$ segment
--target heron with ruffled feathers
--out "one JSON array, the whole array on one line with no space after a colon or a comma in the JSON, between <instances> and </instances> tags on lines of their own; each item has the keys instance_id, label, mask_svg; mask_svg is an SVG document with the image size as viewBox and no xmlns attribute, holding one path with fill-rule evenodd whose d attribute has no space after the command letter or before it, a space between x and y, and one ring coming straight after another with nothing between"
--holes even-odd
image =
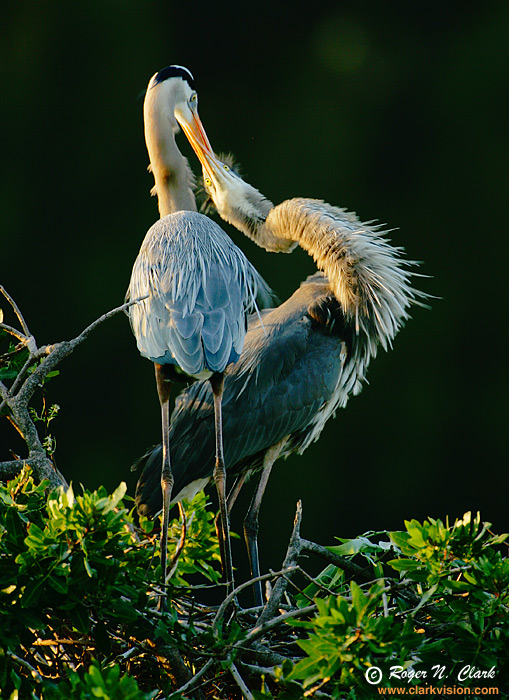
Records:
<instances>
[{"instance_id":1,"label":"heron with ruffled feathers","mask_svg":"<svg viewBox=\"0 0 509 700\"><path fill-rule=\"evenodd\" d=\"M240 486L248 474L258 473L258 483L244 526L253 577L259 574L257 535L259 508L272 466L278 458L302 452L319 437L327 420L361 390L370 361L376 356L379 346L388 351L394 338L409 317L409 306L422 303L426 295L412 286L414 263L404 258L402 249L390 244L381 226L361 222L355 214L316 199L293 198L276 206L245 181L194 134L185 132L202 165L205 188L219 215L268 251L289 253L298 245L312 255L320 272L309 278L283 305L251 317L243 351L237 362L226 369L222 410L227 474L236 476ZM173 500L196 493L212 477L212 464L207 455L214 434L209 385L200 381L178 397L170 428L174 449L176 482ZM136 499L140 513L153 516L160 510L160 494L154 481L161 448L155 448L140 460L145 469L138 483ZM256 600L261 605L261 586L256 587Z\"/></svg>"}]
</instances>

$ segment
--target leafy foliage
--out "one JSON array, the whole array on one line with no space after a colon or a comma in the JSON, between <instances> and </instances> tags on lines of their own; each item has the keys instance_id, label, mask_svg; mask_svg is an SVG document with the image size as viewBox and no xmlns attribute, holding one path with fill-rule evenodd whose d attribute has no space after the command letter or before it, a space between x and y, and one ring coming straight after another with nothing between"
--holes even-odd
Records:
<instances>
[{"instance_id":1,"label":"leafy foliage","mask_svg":"<svg viewBox=\"0 0 509 700\"><path fill-rule=\"evenodd\" d=\"M159 578L158 537L153 523L146 521L137 526L125 505L125 485L109 495L103 488L74 495L73 488L46 493L46 483L35 484L27 469L0 490L0 697L52 700L99 698L145 700L162 695L176 699L189 696L178 691L191 677L189 669L202 675L204 697L239 697L239 686L244 680L253 698L289 700L303 697L372 698L374 687L366 680L373 666L382 669L381 689L404 684L389 678L390 667L400 667L409 685L423 684L422 672L428 670L428 684L450 686L462 667L494 669L495 679L464 678L460 685L473 687L488 683L503 690L509 665L509 560L504 557L506 536L495 536L481 519L467 514L452 525L433 519L405 522L405 532L370 533L329 548L332 557L343 557L341 568L331 563L312 582L307 574L282 613L277 612L265 630L257 624L258 610L239 610L233 620L227 605L220 610L201 603L202 584L217 585L219 555L213 520L202 493L186 508L188 529L185 547L168 591L170 600L167 610L158 611L155 604ZM448 674L429 680L431 667L446 667ZM174 545L180 537L179 521L172 523L171 540Z\"/></svg>"},{"instance_id":2,"label":"leafy foliage","mask_svg":"<svg viewBox=\"0 0 509 700\"><path fill-rule=\"evenodd\" d=\"M323 572L322 579L330 588L330 579L344 593L316 599L318 613L309 621L291 623L309 631L308 639L297 642L307 655L282 677L301 681L304 687L329 688L333 697L372 697L373 688L364 679L372 666L389 669L393 665L407 671L403 675L418 684L419 678L430 678L430 668L447 668L447 673L432 681L437 686L450 685L464 666L488 670L494 668L501 687L506 687L509 661L509 559L503 558L499 547L508 536L494 536L489 531L490 524L482 524L479 513L474 519L469 512L452 526L431 518L422 524L414 520L405 522L406 532L390 532L390 542L373 543L366 537L347 541L333 550L343 553L360 553L377 569L380 565L373 557L392 551L399 555L386 564L399 573L399 583L387 577L380 578L364 592L355 582L351 582L349 593L345 594L346 581L337 578L338 570L330 566ZM462 680L465 686L480 685L478 676ZM395 685L386 674L380 685L388 688Z\"/></svg>"},{"instance_id":3,"label":"leafy foliage","mask_svg":"<svg viewBox=\"0 0 509 700\"><path fill-rule=\"evenodd\" d=\"M137 638L151 638L157 648L159 618L150 617L159 570L151 562L157 554L157 537L149 537L133 523L132 515L122 506L126 488L122 483L111 496L104 489L75 496L72 488L56 490L46 498L44 482L36 486L26 468L19 476L0 489L0 644L3 654L0 658L0 688L27 689L27 679L9 660L13 654L30 657L42 676L50 678L67 675L66 667L77 668L91 663L95 654L111 660L119 651L117 642L132 635ZM185 574L205 576L210 583L217 580L218 574L213 565L220 560L211 515L205 508L205 496L200 494L188 511L189 529L183 556ZM121 689L134 688L129 678L121 677L114 664L102 677L105 685L115 683ZM42 655L45 644L51 640L61 640L65 651ZM99 667L93 663L83 682L85 687L99 678ZM174 615L167 614L167 626L177 637L182 636ZM78 697L77 675L70 674L69 679L74 693L60 697ZM176 541L179 524L174 523L169 541ZM174 580L170 596L182 580L180 573ZM146 697L130 691L120 697ZM117 697L114 693L93 697ZM32 655L25 650L39 647Z\"/></svg>"}]
</instances>

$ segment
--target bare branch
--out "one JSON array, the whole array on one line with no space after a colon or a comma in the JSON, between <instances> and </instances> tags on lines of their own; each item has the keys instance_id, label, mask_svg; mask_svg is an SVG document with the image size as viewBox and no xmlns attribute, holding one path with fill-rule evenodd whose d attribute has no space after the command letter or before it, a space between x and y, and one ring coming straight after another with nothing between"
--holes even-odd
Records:
<instances>
[{"instance_id":1,"label":"bare branch","mask_svg":"<svg viewBox=\"0 0 509 700\"><path fill-rule=\"evenodd\" d=\"M28 405L35 391L41 387L48 373L54 369L60 361L72 353L77 346L82 343L97 326L120 312L141 301L143 297L126 303L104 314L88 326L76 337L69 341L64 341L38 349L25 321L14 301L1 285L0 290L12 306L27 337L8 327L16 336L28 345L30 355L9 390L4 384L0 382L0 391L2 398L0 410L8 405L14 422L25 440L29 453L27 459L17 461L18 473L24 463L30 464L39 480L48 479L51 486L67 485L65 479L57 470L41 444L39 435L28 409ZM12 478L15 462L0 463L0 473L8 475ZM24 378L29 367L39 361L44 358L28 377Z\"/></svg>"},{"instance_id":2,"label":"bare branch","mask_svg":"<svg viewBox=\"0 0 509 700\"><path fill-rule=\"evenodd\" d=\"M212 657L206 663L201 670L194 674L192 678L186 683L177 689L176 694L182 694L188 692L209 669L214 665L215 661Z\"/></svg>"},{"instance_id":3,"label":"bare branch","mask_svg":"<svg viewBox=\"0 0 509 700\"><path fill-rule=\"evenodd\" d=\"M226 612L240 591L241 591L248 587L252 586L253 583L265 580L293 572L294 568L293 567L289 567L276 572L271 572L251 579L236 587L224 600L218 609L212 624L212 630L217 635L218 630Z\"/></svg>"},{"instance_id":4,"label":"bare branch","mask_svg":"<svg viewBox=\"0 0 509 700\"><path fill-rule=\"evenodd\" d=\"M288 570L297 570L298 558L302 549L300 534L300 527L302 519L302 502L298 501L297 506L293 529L283 566L284 573L287 574ZM288 584L288 579L280 577L277 581L267 602L257 622L257 625L262 625L269 619L273 618L280 604L283 595Z\"/></svg>"},{"instance_id":5,"label":"bare branch","mask_svg":"<svg viewBox=\"0 0 509 700\"><path fill-rule=\"evenodd\" d=\"M371 579L371 575L369 574L367 569L356 564L347 558L330 551L329 549L323 546L305 539L301 539L301 546L303 551L311 552L324 559L328 562L342 569L349 574L365 581Z\"/></svg>"},{"instance_id":6,"label":"bare branch","mask_svg":"<svg viewBox=\"0 0 509 700\"><path fill-rule=\"evenodd\" d=\"M260 641L256 640L250 644L248 649L238 649L242 660L250 660L259 664L274 666L278 666L291 657L285 656L273 650Z\"/></svg>"},{"instance_id":7,"label":"bare branch","mask_svg":"<svg viewBox=\"0 0 509 700\"><path fill-rule=\"evenodd\" d=\"M21 385L26 372L32 363L38 358L37 353L30 356L24 364L17 376L10 389L10 394L13 396ZM3 406L3 403L0 407L0 411Z\"/></svg>"},{"instance_id":8,"label":"bare branch","mask_svg":"<svg viewBox=\"0 0 509 700\"><path fill-rule=\"evenodd\" d=\"M329 595L335 595L336 593L327 587L322 584L315 578L306 572L303 568L299 566L298 568L299 572L313 584ZM304 591L300 591L300 593L310 600L312 600ZM292 585L295 586L295 585L292 581Z\"/></svg>"},{"instance_id":9,"label":"bare branch","mask_svg":"<svg viewBox=\"0 0 509 700\"><path fill-rule=\"evenodd\" d=\"M43 682L43 678L39 672L30 664L26 661L12 652L7 650L7 655L17 664L30 672L34 679L41 683Z\"/></svg>"},{"instance_id":10,"label":"bare branch","mask_svg":"<svg viewBox=\"0 0 509 700\"><path fill-rule=\"evenodd\" d=\"M33 337L29 330L28 326L25 321L23 316L20 311L15 301L9 294L1 284L0 287L0 292L6 299L9 303L13 309L19 321L24 332L27 337Z\"/></svg>"},{"instance_id":11,"label":"bare branch","mask_svg":"<svg viewBox=\"0 0 509 700\"><path fill-rule=\"evenodd\" d=\"M279 626L289 619L308 615L316 612L318 608L316 604L311 605L281 614L267 621L262 624L258 624L250 630L246 636L240 641L235 644L233 648L242 648L250 644L254 641L265 635L269 631Z\"/></svg>"},{"instance_id":12,"label":"bare branch","mask_svg":"<svg viewBox=\"0 0 509 700\"><path fill-rule=\"evenodd\" d=\"M140 302L148 297L148 295L146 295L125 303L107 312L93 322L88 326L73 340L68 342L75 343L75 346L83 342L96 327L117 314Z\"/></svg>"},{"instance_id":13,"label":"bare branch","mask_svg":"<svg viewBox=\"0 0 509 700\"><path fill-rule=\"evenodd\" d=\"M229 670L232 676L239 687L243 695L246 700L254 700L254 697L248 688L241 676L238 670L233 662L229 665Z\"/></svg>"},{"instance_id":14,"label":"bare branch","mask_svg":"<svg viewBox=\"0 0 509 700\"><path fill-rule=\"evenodd\" d=\"M6 332L15 337L24 344L28 343L29 338L19 331L8 325L0 322L0 329Z\"/></svg>"},{"instance_id":15,"label":"bare branch","mask_svg":"<svg viewBox=\"0 0 509 700\"><path fill-rule=\"evenodd\" d=\"M26 463L24 460L12 460L8 461L0 462L0 480L9 480L17 476L20 472L23 467Z\"/></svg>"}]
</instances>

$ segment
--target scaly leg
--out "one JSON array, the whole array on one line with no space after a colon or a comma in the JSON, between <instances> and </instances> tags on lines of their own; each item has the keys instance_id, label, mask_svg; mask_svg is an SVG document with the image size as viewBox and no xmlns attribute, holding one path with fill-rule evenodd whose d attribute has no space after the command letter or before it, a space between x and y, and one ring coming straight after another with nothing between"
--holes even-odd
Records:
<instances>
[{"instance_id":1,"label":"scaly leg","mask_svg":"<svg viewBox=\"0 0 509 700\"><path fill-rule=\"evenodd\" d=\"M226 472L224 462L222 431L222 415L221 406L224 383L224 378L222 373L214 373L210 379L214 400L216 445L216 460L213 475L218 495L220 515L220 530L222 534L223 544L221 549L223 573L225 578L226 584L227 596L233 589L233 569L231 551L228 514L226 504Z\"/></svg>"},{"instance_id":2,"label":"scaly leg","mask_svg":"<svg viewBox=\"0 0 509 700\"><path fill-rule=\"evenodd\" d=\"M159 399L161 407L162 427L162 459L161 484L163 499L163 510L160 551L163 589L165 590L167 566L167 554L169 515L171 496L174 480L171 469L169 439L170 411L169 403L170 393L170 381L167 377L165 371L164 366L156 363L155 368L156 380ZM159 609L162 605L163 598L160 598L158 605Z\"/></svg>"},{"instance_id":3,"label":"scaly leg","mask_svg":"<svg viewBox=\"0 0 509 700\"><path fill-rule=\"evenodd\" d=\"M244 520L244 533L248 554L251 576L253 578L260 576L258 545L259 513L263 496L272 468L288 438L288 436L268 449L264 457L263 465L255 492L248 511ZM255 604L259 606L263 605L263 599L261 582L258 581L253 584L254 590Z\"/></svg>"},{"instance_id":4,"label":"scaly leg","mask_svg":"<svg viewBox=\"0 0 509 700\"><path fill-rule=\"evenodd\" d=\"M226 504L228 516L230 516L233 506L246 479L249 472L247 471L237 476L233 486L230 491L227 498ZM215 528L219 543L220 548L221 560L222 562L224 559L224 547L221 523L221 514L219 511L215 519Z\"/></svg>"}]
</instances>

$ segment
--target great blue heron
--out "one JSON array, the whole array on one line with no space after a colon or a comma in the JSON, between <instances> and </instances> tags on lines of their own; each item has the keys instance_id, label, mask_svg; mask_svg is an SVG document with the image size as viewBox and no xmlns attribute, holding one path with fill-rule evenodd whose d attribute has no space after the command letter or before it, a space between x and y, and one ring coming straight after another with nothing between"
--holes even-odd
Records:
<instances>
[{"instance_id":1,"label":"great blue heron","mask_svg":"<svg viewBox=\"0 0 509 700\"><path fill-rule=\"evenodd\" d=\"M241 355L246 329L246 314L255 308L257 294L268 296L268 287L250 263L222 229L209 218L197 212L192 187L194 179L186 161L176 146L175 135L180 125L195 148L205 153L211 150L197 111L197 97L191 73L181 66L170 66L155 74L149 82L144 103L145 134L161 219L148 230L134 265L127 295L128 300L143 299L129 308L129 317L140 353L154 363L162 417L162 457L161 480L163 504L163 524L161 540L161 561L163 582L166 578L168 517L173 481L170 458L169 409L170 382L182 374L199 378L208 377L212 388L215 422L215 462L213 474L218 492L223 540L223 567L228 588L233 584L227 513L225 503L225 474L223 454L221 406L224 369Z\"/></svg>"},{"instance_id":2,"label":"great blue heron","mask_svg":"<svg viewBox=\"0 0 509 700\"><path fill-rule=\"evenodd\" d=\"M253 576L258 575L257 546L258 512L269 474L275 459L293 452L302 453L310 443L318 438L328 418L352 396L360 391L368 365L380 346L387 349L408 316L408 307L425 295L411 287L411 263L402 259L401 250L388 242L379 226L362 223L354 214L317 200L292 199L275 206L237 175L210 151L194 146L204 168L205 185L220 215L269 250L289 251L298 244L310 253L326 276L319 273L308 280L282 305L251 320L243 352L238 362L226 370L223 409L225 444L225 461L228 473L244 475L253 470L260 470L260 478L244 525ZM210 479L212 466L206 455L212 434L211 391L201 382L180 396L171 421L177 485L175 500L200 488ZM138 484L136 499L140 513L154 515L160 508L160 495L153 481L160 447L141 458L145 468ZM261 603L261 590L258 586L256 599Z\"/></svg>"}]
</instances>

